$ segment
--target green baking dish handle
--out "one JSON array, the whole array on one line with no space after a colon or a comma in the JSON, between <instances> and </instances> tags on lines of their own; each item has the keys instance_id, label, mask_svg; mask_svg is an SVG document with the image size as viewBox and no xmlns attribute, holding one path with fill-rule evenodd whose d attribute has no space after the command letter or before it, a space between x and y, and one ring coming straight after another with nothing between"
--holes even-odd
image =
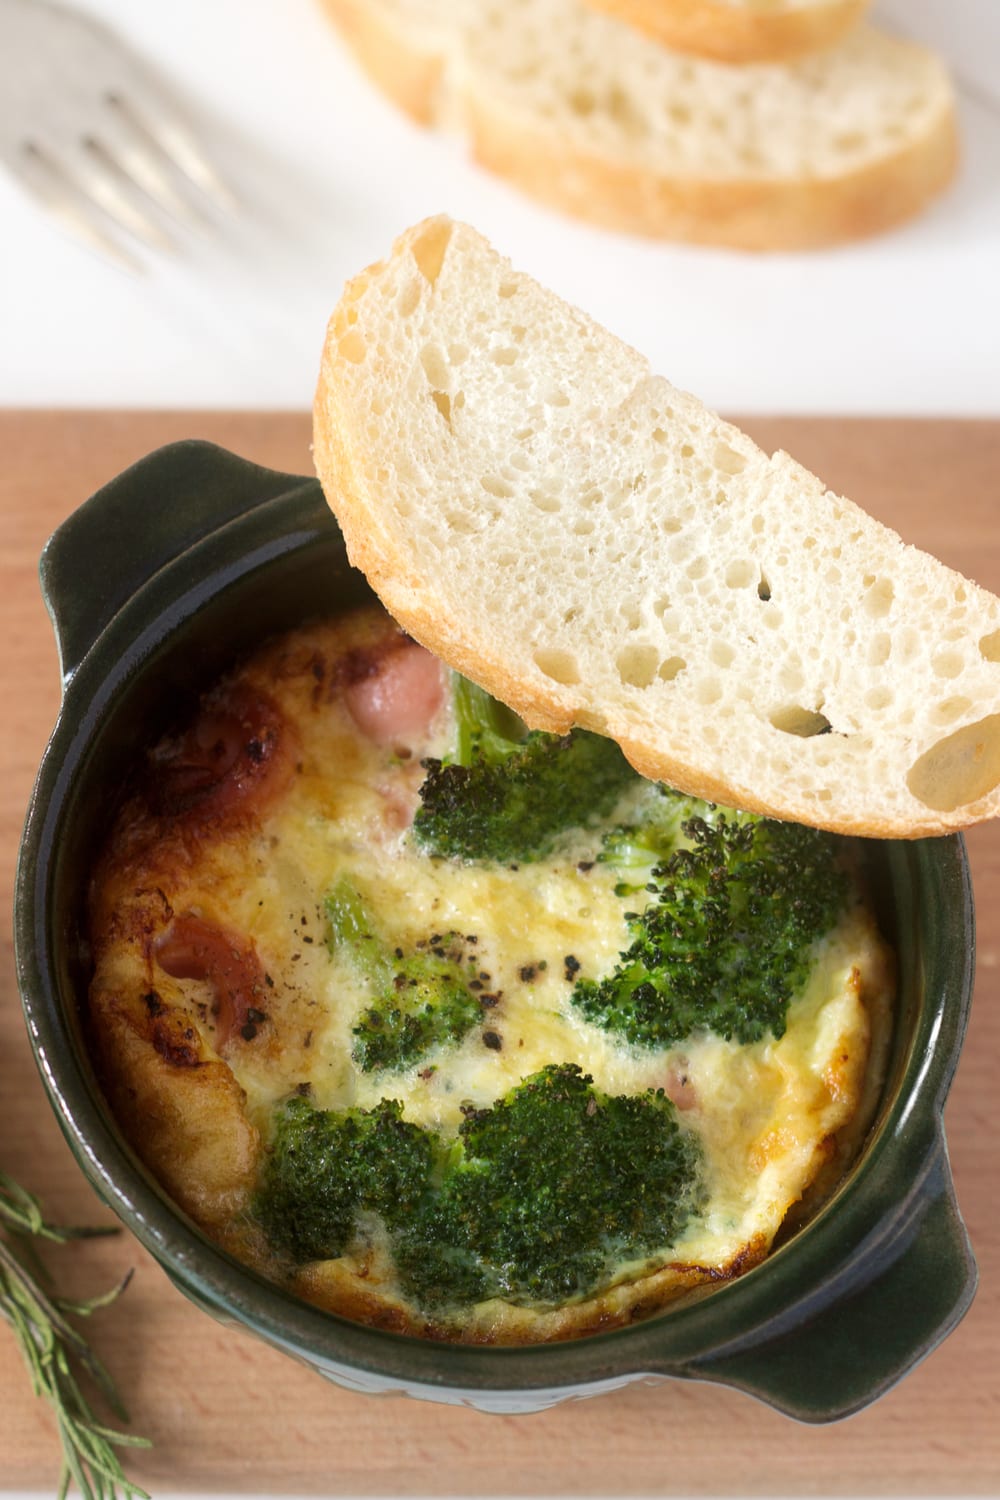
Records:
<instances>
[{"instance_id":1,"label":"green baking dish handle","mask_svg":"<svg viewBox=\"0 0 1000 1500\"><path fill-rule=\"evenodd\" d=\"M159 449L112 480L67 518L48 541L40 561L41 589L56 635L64 684L68 683L88 650L118 611L153 575L199 541L245 513L294 490L315 486L316 481L257 466L211 443L189 439Z\"/></svg>"},{"instance_id":2,"label":"green baking dish handle","mask_svg":"<svg viewBox=\"0 0 1000 1500\"><path fill-rule=\"evenodd\" d=\"M721 1349L688 1367L692 1376L733 1386L805 1422L816 1423L850 1415L889 1389L941 1342L965 1315L975 1293L978 1275L967 1233L958 1212L943 1134L938 1133L930 1148L924 1169L910 1196L910 1211L895 1224L893 1236L873 1253L870 1244L850 1259L870 1258L872 1273L798 1325L792 1321L775 1335L762 1329L759 1343L750 1336L739 1349Z\"/></svg>"}]
</instances>

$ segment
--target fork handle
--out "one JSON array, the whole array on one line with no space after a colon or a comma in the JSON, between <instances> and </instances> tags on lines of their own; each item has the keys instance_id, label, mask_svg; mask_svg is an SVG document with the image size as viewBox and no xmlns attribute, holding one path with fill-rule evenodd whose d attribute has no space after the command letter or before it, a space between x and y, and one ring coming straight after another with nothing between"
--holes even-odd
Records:
<instances>
[{"instance_id":1,"label":"fork handle","mask_svg":"<svg viewBox=\"0 0 1000 1500\"><path fill-rule=\"evenodd\" d=\"M303 477L263 468L206 441L187 440L158 449L119 475L72 513L49 539L40 561L41 590L56 633L64 686L70 681L84 657L123 605L160 569L179 558L187 549L241 515L284 494L317 483Z\"/></svg>"}]
</instances>

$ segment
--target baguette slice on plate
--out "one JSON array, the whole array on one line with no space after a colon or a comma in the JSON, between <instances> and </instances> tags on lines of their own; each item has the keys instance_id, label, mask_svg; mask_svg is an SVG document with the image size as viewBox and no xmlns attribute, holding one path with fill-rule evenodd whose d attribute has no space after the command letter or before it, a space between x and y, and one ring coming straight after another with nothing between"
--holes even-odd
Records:
<instances>
[{"instance_id":1,"label":"baguette slice on plate","mask_svg":"<svg viewBox=\"0 0 1000 1500\"><path fill-rule=\"evenodd\" d=\"M667 51L632 27L571 0L324 0L370 77L422 124L442 123L466 136L475 159L545 204L610 228L657 237L757 250L810 248L866 236L896 225L921 209L951 180L956 160L955 115L951 85L943 66L928 51L864 25L835 48L789 65L728 66Z\"/></svg>"},{"instance_id":2,"label":"baguette slice on plate","mask_svg":"<svg viewBox=\"0 0 1000 1500\"><path fill-rule=\"evenodd\" d=\"M664 46L725 62L737 63L786 61L836 44L863 15L870 0L775 0L762 4L757 0L585 0L590 5L639 29Z\"/></svg>"},{"instance_id":3,"label":"baguette slice on plate","mask_svg":"<svg viewBox=\"0 0 1000 1500\"><path fill-rule=\"evenodd\" d=\"M532 726L561 732L577 724L615 738L639 772L711 800L844 832L903 837L950 831L1000 812L1000 600L915 549L782 453L773 456L652 371L640 355L512 266L471 228L437 217L403 234L387 258L350 282L330 322L314 412L316 466L353 558L397 620L418 640L515 709Z\"/></svg>"}]
</instances>

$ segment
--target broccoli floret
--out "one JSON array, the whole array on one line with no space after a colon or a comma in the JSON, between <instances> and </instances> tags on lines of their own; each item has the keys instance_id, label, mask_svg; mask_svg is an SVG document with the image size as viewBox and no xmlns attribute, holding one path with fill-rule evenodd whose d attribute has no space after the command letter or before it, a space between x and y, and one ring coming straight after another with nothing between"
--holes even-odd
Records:
<instances>
[{"instance_id":1,"label":"broccoli floret","mask_svg":"<svg viewBox=\"0 0 1000 1500\"><path fill-rule=\"evenodd\" d=\"M466 1298L502 1297L510 1301L556 1301L593 1292L620 1258L637 1259L674 1242L699 1199L698 1146L677 1126L674 1106L662 1091L610 1097L593 1088L593 1080L572 1063L546 1066L490 1108L468 1112L460 1130L461 1152L452 1160L431 1207L402 1235L399 1260L409 1282L418 1286L426 1303L454 1296L456 1278Z\"/></svg>"},{"instance_id":2,"label":"broccoli floret","mask_svg":"<svg viewBox=\"0 0 1000 1500\"><path fill-rule=\"evenodd\" d=\"M348 1248L356 1230L358 1215L365 1211L378 1213L391 1230L416 1212L428 1190L433 1170L436 1141L429 1133L402 1119L399 1101L383 1100L372 1110L323 1111L315 1109L305 1097L294 1096L276 1110L271 1144L254 1210L273 1245L297 1262L338 1257Z\"/></svg>"},{"instance_id":3,"label":"broccoli floret","mask_svg":"<svg viewBox=\"0 0 1000 1500\"><path fill-rule=\"evenodd\" d=\"M681 831L689 843L654 868L647 888L653 899L643 912L626 914L631 942L615 969L601 980L578 979L571 997L585 1018L641 1046L662 1047L677 1043L701 1028L744 1044L785 1033L788 1004L808 978L811 945L833 927L846 903L849 884L831 837L800 825L720 816L712 823L699 816L683 821Z\"/></svg>"},{"instance_id":4,"label":"broccoli floret","mask_svg":"<svg viewBox=\"0 0 1000 1500\"><path fill-rule=\"evenodd\" d=\"M461 979L461 952L450 951L458 940L453 933L432 939L433 946L407 953L388 944L376 931L371 916L356 890L345 880L340 880L326 899L330 947L345 949L372 990L372 1001L353 1029L355 1040L351 1054L362 1071L405 1069L439 1044L458 1043L482 1018L481 1004Z\"/></svg>"},{"instance_id":5,"label":"broccoli floret","mask_svg":"<svg viewBox=\"0 0 1000 1500\"><path fill-rule=\"evenodd\" d=\"M442 858L495 863L527 862L546 857L565 829L588 825L611 810L626 786L637 778L614 741L576 728L566 735L527 731L519 719L484 691L456 674L454 678L455 750L445 761L431 758L423 762L427 772L413 826L413 835L421 851Z\"/></svg>"},{"instance_id":6,"label":"broccoli floret","mask_svg":"<svg viewBox=\"0 0 1000 1500\"><path fill-rule=\"evenodd\" d=\"M674 1107L661 1091L634 1096L604 1096L575 1064L543 1068L488 1109L468 1110L457 1140L449 1145L432 1132L403 1120L399 1101L385 1099L374 1110L321 1111L297 1095L280 1107L254 1211L274 1246L298 1261L335 1257L350 1249L364 1212L382 1216L402 1286L425 1307L468 1304L498 1295L514 1302L554 1301L597 1290L621 1258L636 1260L671 1245L702 1198L699 1146L677 1126Z\"/></svg>"},{"instance_id":7,"label":"broccoli floret","mask_svg":"<svg viewBox=\"0 0 1000 1500\"><path fill-rule=\"evenodd\" d=\"M639 810L635 821L617 826L604 835L597 861L614 867L621 877L615 887L615 893L623 897L646 889L656 868L683 842L682 825L693 816L700 816L711 822L715 809L713 805L687 796L661 783L649 783L649 793Z\"/></svg>"}]
</instances>

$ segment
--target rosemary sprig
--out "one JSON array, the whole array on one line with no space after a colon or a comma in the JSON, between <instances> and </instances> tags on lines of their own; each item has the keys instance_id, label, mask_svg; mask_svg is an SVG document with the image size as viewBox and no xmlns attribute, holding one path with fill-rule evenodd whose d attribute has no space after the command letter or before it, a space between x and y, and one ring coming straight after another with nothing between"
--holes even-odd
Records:
<instances>
[{"instance_id":1,"label":"rosemary sprig","mask_svg":"<svg viewBox=\"0 0 1000 1500\"><path fill-rule=\"evenodd\" d=\"M129 1283L131 1272L109 1292L82 1301L55 1294L34 1245L38 1240L61 1244L118 1232L115 1228L60 1227L46 1222L38 1199L0 1171L0 1316L9 1324L22 1351L35 1392L49 1403L56 1421L63 1457L58 1497L63 1500L73 1482L85 1500L150 1500L145 1491L127 1479L115 1450L123 1446L146 1447L149 1442L99 1423L78 1377L85 1377L101 1394L113 1413L123 1422L128 1418L108 1371L69 1318L87 1316L115 1301Z\"/></svg>"}]
</instances>

